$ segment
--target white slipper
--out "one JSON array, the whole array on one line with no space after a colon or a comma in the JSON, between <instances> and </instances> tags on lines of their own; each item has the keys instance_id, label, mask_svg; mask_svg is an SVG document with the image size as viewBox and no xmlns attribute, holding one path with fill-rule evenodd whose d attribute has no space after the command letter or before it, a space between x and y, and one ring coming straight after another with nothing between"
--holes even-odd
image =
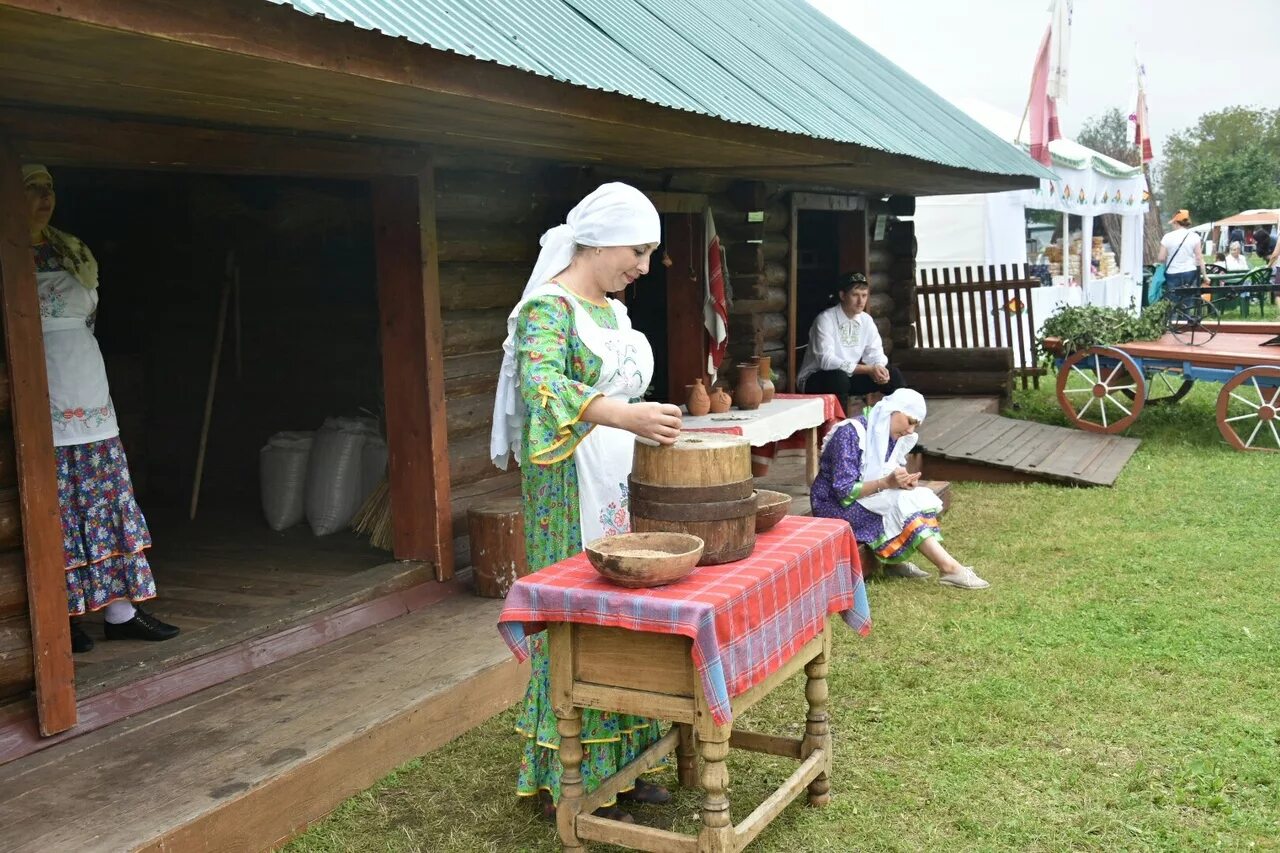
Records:
<instances>
[{"instance_id":1,"label":"white slipper","mask_svg":"<svg viewBox=\"0 0 1280 853\"><path fill-rule=\"evenodd\" d=\"M976 590L988 588L990 584L981 578L974 572L972 567L961 566L957 572L946 574L940 574L938 581L940 584L968 590Z\"/></svg>"},{"instance_id":2,"label":"white slipper","mask_svg":"<svg viewBox=\"0 0 1280 853\"><path fill-rule=\"evenodd\" d=\"M887 564L885 567L885 573L891 576L907 579L925 579L931 577L929 573L910 561L897 564Z\"/></svg>"}]
</instances>

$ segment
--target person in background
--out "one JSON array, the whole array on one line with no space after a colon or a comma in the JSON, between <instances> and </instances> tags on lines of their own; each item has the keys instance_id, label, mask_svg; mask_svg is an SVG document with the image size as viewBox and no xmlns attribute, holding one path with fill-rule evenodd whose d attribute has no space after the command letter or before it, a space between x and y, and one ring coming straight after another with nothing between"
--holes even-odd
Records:
<instances>
[{"instance_id":1,"label":"person in background","mask_svg":"<svg viewBox=\"0 0 1280 853\"><path fill-rule=\"evenodd\" d=\"M890 366L884 351L882 339L871 316L866 311L870 293L870 283L862 272L844 275L838 286L838 304L821 312L811 325L808 347L797 378L797 385L804 394L835 394L843 406L851 395L889 394L906 385L898 368Z\"/></svg>"},{"instance_id":2,"label":"person in background","mask_svg":"<svg viewBox=\"0 0 1280 853\"><path fill-rule=\"evenodd\" d=\"M82 241L49 225L56 202L51 173L43 165L31 164L22 167L43 333L62 529L68 612L73 616L104 609L105 639L169 640L180 631L149 614L137 603L156 597L156 586L145 551L152 544L148 527L135 497L102 356L93 329L99 298L98 263ZM72 619L71 642L74 653L90 652L95 641Z\"/></svg>"},{"instance_id":3,"label":"person in background","mask_svg":"<svg viewBox=\"0 0 1280 853\"><path fill-rule=\"evenodd\" d=\"M1278 256L1273 251L1278 247L1273 242L1269 229L1260 225L1253 232L1253 236L1255 248L1255 253L1257 257L1267 259L1268 265L1274 266Z\"/></svg>"},{"instance_id":4,"label":"person in background","mask_svg":"<svg viewBox=\"0 0 1280 853\"><path fill-rule=\"evenodd\" d=\"M1198 282L1208 284L1201 241L1190 227L1190 216L1186 208L1178 211L1170 221L1173 228L1162 237L1157 262L1165 265L1165 292L1175 296L1178 288L1194 288Z\"/></svg>"},{"instance_id":5,"label":"person in background","mask_svg":"<svg viewBox=\"0 0 1280 853\"><path fill-rule=\"evenodd\" d=\"M920 475L906 472L905 457L917 442L916 430L927 414L924 397L910 389L901 389L877 402L868 415L855 417L836 425L824 441L818 474L810 490L813 516L842 519L850 524L858 542L869 546L893 573L910 578L926 578L930 575L910 561L917 551L939 568L939 584L967 590L979 590L990 586L969 567L962 565L943 547L938 517L943 505L933 491L918 484Z\"/></svg>"},{"instance_id":6,"label":"person in background","mask_svg":"<svg viewBox=\"0 0 1280 853\"><path fill-rule=\"evenodd\" d=\"M1247 271L1250 267L1248 261L1244 256L1242 252L1242 244L1237 241L1233 241L1228 248L1228 252L1222 262L1223 265L1228 272Z\"/></svg>"}]
</instances>

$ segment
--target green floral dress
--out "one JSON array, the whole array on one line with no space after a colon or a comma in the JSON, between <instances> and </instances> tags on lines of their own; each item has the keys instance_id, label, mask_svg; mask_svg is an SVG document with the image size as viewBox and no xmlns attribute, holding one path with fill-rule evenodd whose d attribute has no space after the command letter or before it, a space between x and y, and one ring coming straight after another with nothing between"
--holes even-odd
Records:
<instances>
[{"instance_id":1,"label":"green floral dress","mask_svg":"<svg viewBox=\"0 0 1280 853\"><path fill-rule=\"evenodd\" d=\"M544 296L531 299L519 314L515 334L520 392L527 409L522 441L521 465L527 553L530 569L539 569L582 551L577 475L573 450L593 426L580 421L581 413L598 394L592 387L599 377L600 361L574 334L574 309L563 297ZM517 782L517 795L530 797L545 789L558 804L562 769L557 752L559 745L556 719L549 697L549 662L545 632L529 636L532 674L516 729L525 738ZM661 736L660 723L646 718L588 709L582 712L583 763L581 769L587 793L633 759ZM612 308L580 302L597 324L614 330L618 326Z\"/></svg>"}]
</instances>

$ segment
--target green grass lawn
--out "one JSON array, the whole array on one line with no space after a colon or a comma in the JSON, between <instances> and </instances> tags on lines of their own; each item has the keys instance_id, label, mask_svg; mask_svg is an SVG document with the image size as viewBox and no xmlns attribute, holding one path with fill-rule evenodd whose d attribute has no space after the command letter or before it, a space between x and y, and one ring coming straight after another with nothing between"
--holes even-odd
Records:
<instances>
[{"instance_id":1,"label":"green grass lawn","mask_svg":"<svg viewBox=\"0 0 1280 853\"><path fill-rule=\"evenodd\" d=\"M875 630L863 639L837 623L831 686L836 755L832 805L821 810L793 803L750 849L765 851L924 850L1180 850L1280 848L1280 583L1276 555L1280 455L1235 453L1222 442L1213 421L1214 386L1203 386L1174 408L1148 408L1130 432L1144 441L1113 489L961 484L943 528L950 548L994 585L976 593L940 589L935 583L874 579L869 583ZM405 765L290 844L289 851L558 851L554 830L511 794L518 750L510 711L436 752ZM730 760L734 821L740 820L795 766L782 760L733 753ZM798 734L804 711L801 680L747 714L744 723L759 730ZM640 822L690 831L696 827L697 794L680 791L671 805L637 810ZM1018 395L1018 415L1053 423L1064 422L1047 387Z\"/></svg>"}]
</instances>

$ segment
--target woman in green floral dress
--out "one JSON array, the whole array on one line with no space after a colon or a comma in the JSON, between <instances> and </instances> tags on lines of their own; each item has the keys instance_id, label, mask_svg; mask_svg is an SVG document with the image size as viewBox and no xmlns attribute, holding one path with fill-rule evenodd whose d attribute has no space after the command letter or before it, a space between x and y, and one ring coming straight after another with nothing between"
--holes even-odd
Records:
<instances>
[{"instance_id":1,"label":"woman in green floral dress","mask_svg":"<svg viewBox=\"0 0 1280 853\"><path fill-rule=\"evenodd\" d=\"M580 202L563 224L544 235L542 252L520 304L512 312L495 410L491 452L500 468L514 452L521 466L527 552L530 568L541 568L580 552L587 541L629 529L626 486L636 436L659 443L672 443L680 432L680 410L673 405L638 402L652 376L653 352L642 334L632 329L624 305L607 297L645 274L660 234L658 213L640 191L623 184L606 184ZM516 792L523 797L548 793L552 804L559 801L561 768L556 718L548 697L549 665L545 633L529 637L533 672L516 728L524 742ZM587 793L662 736L658 721L589 709L582 712L583 776ZM669 796L660 786L639 781L629 798L662 802ZM622 816L607 806L610 817Z\"/></svg>"}]
</instances>

